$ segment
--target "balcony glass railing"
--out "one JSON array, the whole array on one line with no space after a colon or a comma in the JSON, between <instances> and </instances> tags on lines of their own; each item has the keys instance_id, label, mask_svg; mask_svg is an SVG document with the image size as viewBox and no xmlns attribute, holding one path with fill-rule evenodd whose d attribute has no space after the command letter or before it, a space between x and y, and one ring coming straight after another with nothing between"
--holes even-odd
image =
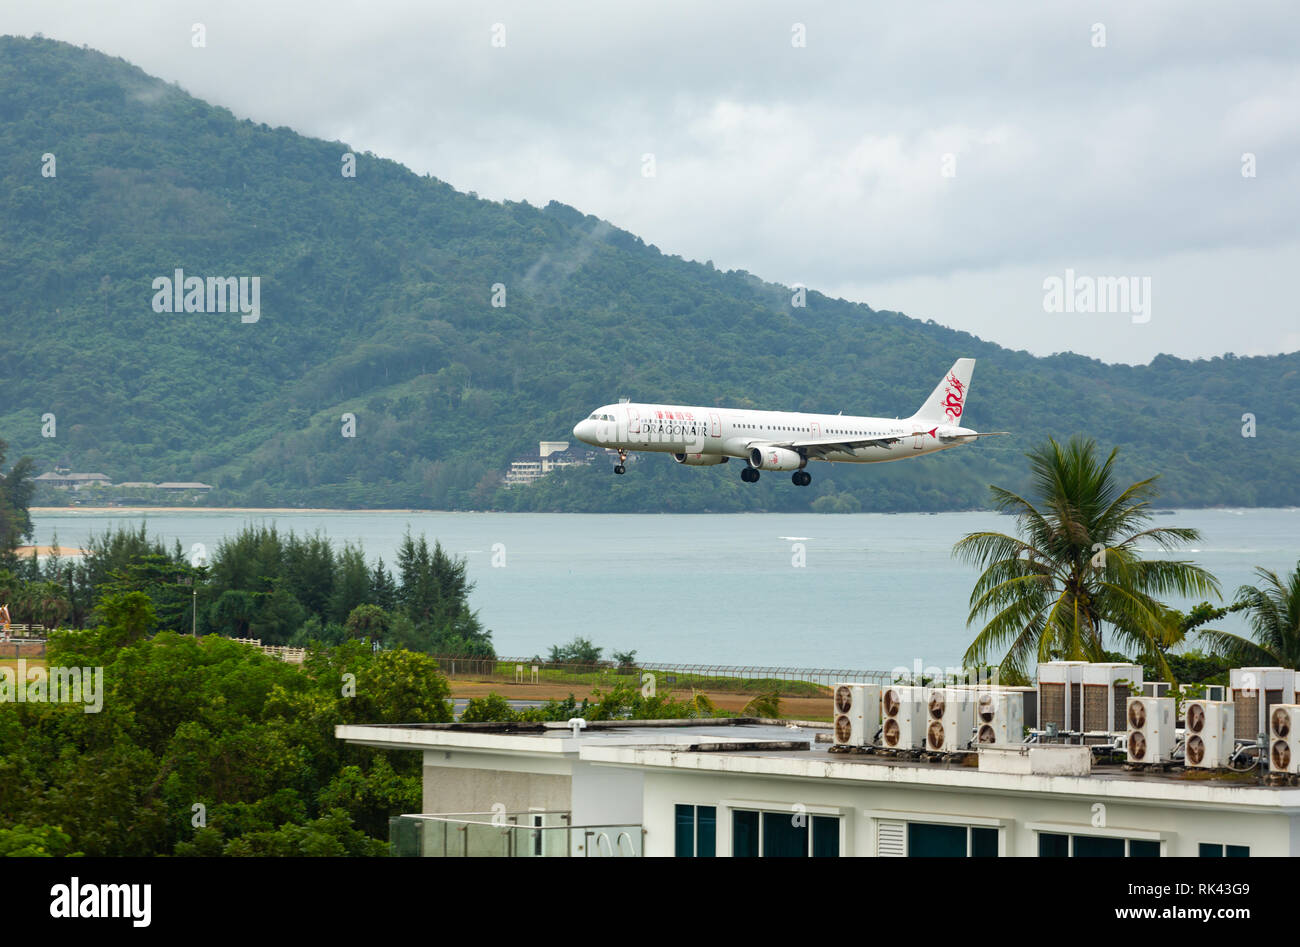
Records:
<instances>
[{"instance_id":1,"label":"balcony glass railing","mask_svg":"<svg viewBox=\"0 0 1300 947\"><path fill-rule=\"evenodd\" d=\"M642 853L642 827L637 825L570 826L568 812L522 812L518 813L464 813L396 816L390 819L390 851L396 857L639 857Z\"/></svg>"}]
</instances>

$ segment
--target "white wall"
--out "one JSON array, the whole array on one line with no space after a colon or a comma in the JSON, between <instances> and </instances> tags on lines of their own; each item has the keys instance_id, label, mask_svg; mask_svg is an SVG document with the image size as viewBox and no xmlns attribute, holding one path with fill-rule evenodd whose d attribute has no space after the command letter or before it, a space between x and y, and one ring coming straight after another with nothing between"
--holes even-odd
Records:
<instances>
[{"instance_id":1,"label":"white wall","mask_svg":"<svg viewBox=\"0 0 1300 947\"><path fill-rule=\"evenodd\" d=\"M506 812L525 812L534 807L551 811L572 809L571 760L560 756L543 758L459 750L429 750L424 753L422 813L491 812L494 805L503 805Z\"/></svg>"},{"instance_id":2,"label":"white wall","mask_svg":"<svg viewBox=\"0 0 1300 947\"><path fill-rule=\"evenodd\" d=\"M611 825L641 825L643 810L644 771L603 766L575 760L572 766L572 824L576 826Z\"/></svg>"},{"instance_id":3,"label":"white wall","mask_svg":"<svg viewBox=\"0 0 1300 947\"><path fill-rule=\"evenodd\" d=\"M725 775L684 771L652 770L646 772L644 791L645 854L655 856L674 855L674 807L677 803L718 806L718 855L730 855L731 821L727 803L759 803L765 808L793 812L797 802L811 814L834 811L842 815L841 854L875 856L875 819L909 819L1001 827L1004 855L1037 856L1037 832L1028 826L1042 822L1063 826L1058 831L1164 840L1164 856L1198 856L1198 842L1249 845L1252 856L1289 856L1300 851L1292 846L1300 834L1294 816L1271 812L1252 812L1235 805L1232 810L1105 801L1105 828L1093 827L1095 798L1042 794L987 793L910 785L871 786L846 781L804 780L743 774Z\"/></svg>"}]
</instances>

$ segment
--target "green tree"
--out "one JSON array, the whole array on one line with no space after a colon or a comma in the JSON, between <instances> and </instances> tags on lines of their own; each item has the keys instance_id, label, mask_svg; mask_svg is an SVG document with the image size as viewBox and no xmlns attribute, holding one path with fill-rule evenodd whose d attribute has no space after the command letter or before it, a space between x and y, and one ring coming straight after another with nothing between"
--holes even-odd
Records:
<instances>
[{"instance_id":1,"label":"green tree","mask_svg":"<svg viewBox=\"0 0 1300 947\"><path fill-rule=\"evenodd\" d=\"M119 647L142 640L152 633L158 623L152 601L145 592L131 591L115 594L110 594L101 599L98 608L106 639Z\"/></svg>"},{"instance_id":2,"label":"green tree","mask_svg":"<svg viewBox=\"0 0 1300 947\"><path fill-rule=\"evenodd\" d=\"M470 609L468 600L475 584L468 579L466 562L448 554L438 541L431 550L424 536L414 539L408 530L398 550L398 569L401 581L396 595L401 609L414 626L411 646L425 651L442 654L493 655L490 632L483 629L475 612Z\"/></svg>"},{"instance_id":3,"label":"green tree","mask_svg":"<svg viewBox=\"0 0 1300 947\"><path fill-rule=\"evenodd\" d=\"M8 473L0 473L0 567L12 568L15 548L33 534L33 525L28 511L34 487L32 477L33 460L24 456L12 466ZM4 441L0 439L0 470L3 470L8 446Z\"/></svg>"},{"instance_id":4,"label":"green tree","mask_svg":"<svg viewBox=\"0 0 1300 947\"><path fill-rule=\"evenodd\" d=\"M374 605L363 604L358 606L348 615L344 626L348 637L354 639L368 639L373 642L381 643L387 638L391 620L389 615L382 609Z\"/></svg>"},{"instance_id":5,"label":"green tree","mask_svg":"<svg viewBox=\"0 0 1300 947\"><path fill-rule=\"evenodd\" d=\"M518 719L518 715L504 697L493 693L480 698L473 698L469 699L459 718L460 722L510 722Z\"/></svg>"},{"instance_id":6,"label":"green tree","mask_svg":"<svg viewBox=\"0 0 1300 947\"><path fill-rule=\"evenodd\" d=\"M1243 607L1251 632L1250 638L1215 630L1201 630L1200 636L1212 653L1226 658L1240 665L1300 668L1300 561L1294 571L1284 577L1262 567L1255 570L1262 587L1246 585L1238 589L1235 603Z\"/></svg>"},{"instance_id":7,"label":"green tree","mask_svg":"<svg viewBox=\"0 0 1300 947\"><path fill-rule=\"evenodd\" d=\"M18 824L10 828L0 828L0 857L57 857L76 856L82 854L71 850L71 838L57 826L41 825L29 827Z\"/></svg>"},{"instance_id":8,"label":"green tree","mask_svg":"<svg viewBox=\"0 0 1300 947\"><path fill-rule=\"evenodd\" d=\"M593 642L581 636L577 636L567 644L551 646L548 661L553 664L571 664L594 665L600 662L604 648L595 646Z\"/></svg>"},{"instance_id":9,"label":"green tree","mask_svg":"<svg viewBox=\"0 0 1300 947\"><path fill-rule=\"evenodd\" d=\"M1199 539L1197 530L1177 527L1148 527L1151 501L1156 495L1153 477L1122 487L1114 471L1117 449L1100 462L1095 442L1075 436L1064 447L1053 439L1029 452L1033 500L997 486L991 487L993 506L1016 517L1017 536L987 530L968 534L954 546L954 555L983 569L971 595L968 624L986 621L964 656L968 665L978 664L1000 650L1003 668L1022 675L1033 662L1055 659L1103 660L1108 638L1144 657L1152 657L1166 678L1170 672L1161 647L1167 647L1172 633L1166 610L1158 596L1218 594L1217 582L1208 572L1189 562L1142 558L1139 546L1148 543L1170 550Z\"/></svg>"}]
</instances>

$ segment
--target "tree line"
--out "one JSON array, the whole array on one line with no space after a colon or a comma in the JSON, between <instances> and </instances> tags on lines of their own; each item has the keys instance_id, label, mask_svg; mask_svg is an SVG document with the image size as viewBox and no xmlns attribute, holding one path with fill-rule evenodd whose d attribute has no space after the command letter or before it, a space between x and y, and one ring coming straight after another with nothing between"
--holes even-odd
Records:
<instances>
[{"instance_id":1,"label":"tree line","mask_svg":"<svg viewBox=\"0 0 1300 947\"><path fill-rule=\"evenodd\" d=\"M0 601L9 601L13 622L85 629L102 623L102 600L134 591L146 594L153 608L157 630L261 639L265 644L298 646L338 644L350 639L368 639L373 645L428 653L494 657L492 638L469 603L474 584L468 577L466 561L407 532L399 545L394 572L379 558L371 565L359 544L345 543L338 549L323 535L282 534L273 526L247 526L220 543L206 564L176 543L170 547L140 528L118 527L90 538L81 558L0 555Z\"/></svg>"}]
</instances>

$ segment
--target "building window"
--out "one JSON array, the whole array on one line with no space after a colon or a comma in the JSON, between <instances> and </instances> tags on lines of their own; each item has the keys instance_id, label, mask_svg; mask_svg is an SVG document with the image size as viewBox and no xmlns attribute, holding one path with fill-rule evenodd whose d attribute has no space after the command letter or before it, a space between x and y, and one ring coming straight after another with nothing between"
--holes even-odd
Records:
<instances>
[{"instance_id":1,"label":"building window","mask_svg":"<svg viewBox=\"0 0 1300 947\"><path fill-rule=\"evenodd\" d=\"M714 857L716 853L716 807L685 805L680 804L675 806L675 856L680 857Z\"/></svg>"},{"instance_id":2,"label":"building window","mask_svg":"<svg viewBox=\"0 0 1300 947\"><path fill-rule=\"evenodd\" d=\"M1119 837L1080 835L1040 832L1038 836L1038 857L1161 857L1161 843L1157 840L1128 839Z\"/></svg>"},{"instance_id":3,"label":"building window","mask_svg":"<svg viewBox=\"0 0 1300 947\"><path fill-rule=\"evenodd\" d=\"M732 811L732 855L738 857L838 857L840 853L840 818L836 816L809 815L787 811L738 810Z\"/></svg>"},{"instance_id":4,"label":"building window","mask_svg":"<svg viewBox=\"0 0 1300 947\"><path fill-rule=\"evenodd\" d=\"M840 853L839 817L813 816L812 821L812 857L839 857Z\"/></svg>"},{"instance_id":5,"label":"building window","mask_svg":"<svg viewBox=\"0 0 1300 947\"><path fill-rule=\"evenodd\" d=\"M994 827L980 827L950 824L914 822L907 824L907 857L998 857L998 829Z\"/></svg>"},{"instance_id":6,"label":"building window","mask_svg":"<svg viewBox=\"0 0 1300 947\"><path fill-rule=\"evenodd\" d=\"M1249 846L1220 844L1216 843L1199 843L1199 857L1250 857L1250 852Z\"/></svg>"}]
</instances>

